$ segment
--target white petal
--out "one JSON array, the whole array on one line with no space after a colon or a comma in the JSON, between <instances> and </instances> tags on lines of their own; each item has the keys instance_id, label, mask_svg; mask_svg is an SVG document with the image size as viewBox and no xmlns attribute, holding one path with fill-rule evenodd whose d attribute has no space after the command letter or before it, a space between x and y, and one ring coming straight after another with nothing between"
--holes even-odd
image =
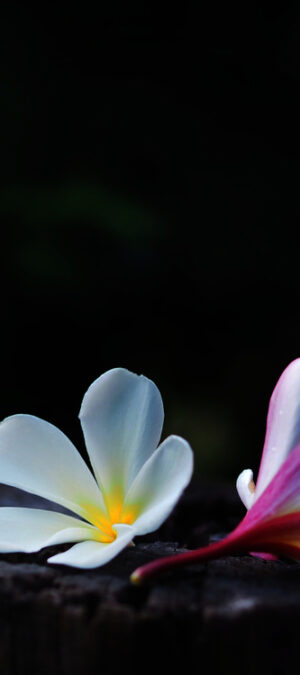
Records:
<instances>
[{"instance_id":1,"label":"white petal","mask_svg":"<svg viewBox=\"0 0 300 675\"><path fill-rule=\"evenodd\" d=\"M64 553L57 554L48 559L48 562L82 568L92 568L101 566L108 562L113 558L131 542L134 535L134 529L127 525L118 524L113 526L117 533L117 537L112 543L106 544L99 543L95 541L87 541L77 544Z\"/></svg>"},{"instance_id":2,"label":"white petal","mask_svg":"<svg viewBox=\"0 0 300 675\"><path fill-rule=\"evenodd\" d=\"M254 493L255 488L253 480L253 471L249 469L245 469L247 470L242 471L237 480L236 485L237 490L240 498L247 509L250 509L254 502L255 492Z\"/></svg>"},{"instance_id":3,"label":"white petal","mask_svg":"<svg viewBox=\"0 0 300 675\"><path fill-rule=\"evenodd\" d=\"M28 415L15 415L4 420L0 425L0 478L1 482L41 496L64 506L88 519L88 507L98 511L104 510L103 498L95 480L79 453L69 439L56 427L36 417Z\"/></svg>"},{"instance_id":4,"label":"white petal","mask_svg":"<svg viewBox=\"0 0 300 675\"><path fill-rule=\"evenodd\" d=\"M122 488L123 494L128 488L144 463L156 448L160 438L164 416L162 400L159 391L153 382L145 377L136 375L124 369L118 368L106 372L91 385L84 396L79 416L82 426L88 452L97 480L107 494L115 488Z\"/></svg>"},{"instance_id":5,"label":"white petal","mask_svg":"<svg viewBox=\"0 0 300 675\"><path fill-rule=\"evenodd\" d=\"M157 529L170 513L185 488L189 482L193 471L193 453L188 443L180 437L173 435L166 439L144 465L132 485L126 497L124 509L125 513L136 512L137 516L133 524L136 534L143 534Z\"/></svg>"},{"instance_id":6,"label":"white petal","mask_svg":"<svg viewBox=\"0 0 300 675\"><path fill-rule=\"evenodd\" d=\"M7 507L0 507L0 552L34 552L46 546L63 543L93 539L97 536L97 529L75 518L57 512L38 509Z\"/></svg>"},{"instance_id":7,"label":"white petal","mask_svg":"<svg viewBox=\"0 0 300 675\"><path fill-rule=\"evenodd\" d=\"M256 486L255 499L259 497L290 453L300 441L300 359L295 359L283 372L274 390L270 401L267 420L267 428L263 452Z\"/></svg>"}]
</instances>

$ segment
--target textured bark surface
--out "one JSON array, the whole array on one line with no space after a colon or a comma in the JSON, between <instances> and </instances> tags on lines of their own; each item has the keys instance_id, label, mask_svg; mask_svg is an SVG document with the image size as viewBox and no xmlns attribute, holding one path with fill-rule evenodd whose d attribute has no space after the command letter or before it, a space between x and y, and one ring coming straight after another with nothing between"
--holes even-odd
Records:
<instances>
[{"instance_id":1,"label":"textured bark surface","mask_svg":"<svg viewBox=\"0 0 300 675\"><path fill-rule=\"evenodd\" d=\"M46 561L50 554L67 546L48 548L34 555L14 554L0 556L0 675L82 675L119 673L125 669L134 675L150 669L156 672L186 671L196 663L197 673L208 667L211 673L247 673L270 672L274 675L284 674L292 668L298 654L300 613L300 564L286 561L267 562L248 556L226 558L165 574L144 587L133 587L129 582L129 574L139 565L187 546L191 548L223 535L236 524L243 511L232 489L224 486L197 486L186 493L171 516L158 533L139 539L134 548L127 549L105 567L87 571L47 565ZM0 503L20 503L21 495L1 487ZM40 506L41 501L26 497L25 502Z\"/></svg>"}]
</instances>

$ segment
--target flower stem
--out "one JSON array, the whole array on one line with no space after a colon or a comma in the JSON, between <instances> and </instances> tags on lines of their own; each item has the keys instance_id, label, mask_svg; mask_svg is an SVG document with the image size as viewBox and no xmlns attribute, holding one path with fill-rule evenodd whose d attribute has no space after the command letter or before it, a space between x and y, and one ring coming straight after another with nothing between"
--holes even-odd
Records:
<instances>
[{"instance_id":1,"label":"flower stem","mask_svg":"<svg viewBox=\"0 0 300 675\"><path fill-rule=\"evenodd\" d=\"M130 579L133 584L138 585L142 584L147 580L156 576L166 570L185 565L195 564L204 560L215 559L223 555L240 552L244 552L243 544L239 546L239 539L230 537L230 535L221 541L214 543L202 548L172 556L167 556L149 563L136 569L131 575Z\"/></svg>"},{"instance_id":2,"label":"flower stem","mask_svg":"<svg viewBox=\"0 0 300 675\"><path fill-rule=\"evenodd\" d=\"M195 564L202 561L214 559L225 555L251 553L256 552L261 557L272 559L281 555L300 560L300 548L295 541L295 533L299 533L300 521L300 512L275 517L264 520L247 523L248 514L236 528L221 541L214 543L202 548L171 556L161 558L138 568L132 573L130 578L133 584L140 584L166 570L181 566Z\"/></svg>"}]
</instances>

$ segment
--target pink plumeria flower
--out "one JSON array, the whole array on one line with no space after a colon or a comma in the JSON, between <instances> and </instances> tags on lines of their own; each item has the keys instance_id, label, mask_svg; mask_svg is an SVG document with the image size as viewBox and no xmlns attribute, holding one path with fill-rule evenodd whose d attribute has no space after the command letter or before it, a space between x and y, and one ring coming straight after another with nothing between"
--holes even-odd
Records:
<instances>
[{"instance_id":1,"label":"pink plumeria flower","mask_svg":"<svg viewBox=\"0 0 300 675\"><path fill-rule=\"evenodd\" d=\"M237 479L237 490L244 504L248 510L244 518L234 531L223 540L197 550L158 560L136 570L131 576L133 583L139 583L165 569L234 553L252 552L264 558L273 558L281 555L300 560L300 359L295 359L283 372L275 388L270 401L265 441L256 487L253 480L253 472L249 469L244 470Z\"/></svg>"},{"instance_id":2,"label":"pink plumeria flower","mask_svg":"<svg viewBox=\"0 0 300 675\"><path fill-rule=\"evenodd\" d=\"M44 509L0 507L0 552L33 552L49 545L78 542L66 551L52 556L48 562L83 568L91 568L103 565L114 557L132 541L135 535L142 535L157 529L170 513L190 479L193 468L193 456L189 443L177 436L170 436L158 447L164 416L162 400L155 383L143 376L138 376L124 369L116 368L105 373L90 386L84 397L79 416L94 476L72 443L59 429L45 421L30 415L15 415L4 420L0 425L0 482L43 497L64 507L76 516Z\"/></svg>"}]
</instances>

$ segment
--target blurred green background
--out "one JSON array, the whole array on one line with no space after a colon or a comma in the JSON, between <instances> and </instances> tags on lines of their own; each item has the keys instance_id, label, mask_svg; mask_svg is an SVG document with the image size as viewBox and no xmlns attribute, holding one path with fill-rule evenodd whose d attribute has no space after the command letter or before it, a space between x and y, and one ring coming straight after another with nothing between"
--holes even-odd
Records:
<instances>
[{"instance_id":1,"label":"blurred green background","mask_svg":"<svg viewBox=\"0 0 300 675\"><path fill-rule=\"evenodd\" d=\"M122 2L96 8L89 2L78 8L64 0L59 4L47 1L38 8L12 1L5 11L2 22L1 101L1 362L0 417L19 412L35 413L59 426L83 449L77 416L84 391L94 379L107 369L120 365L153 378L163 394L166 416L164 435L172 432L186 436L196 452L196 475L234 481L238 472L248 466L257 469L263 442L268 400L283 367L300 354L299 285L299 161L300 11L297 3L211 3L205 8L193 1L185 4Z\"/></svg>"}]
</instances>

